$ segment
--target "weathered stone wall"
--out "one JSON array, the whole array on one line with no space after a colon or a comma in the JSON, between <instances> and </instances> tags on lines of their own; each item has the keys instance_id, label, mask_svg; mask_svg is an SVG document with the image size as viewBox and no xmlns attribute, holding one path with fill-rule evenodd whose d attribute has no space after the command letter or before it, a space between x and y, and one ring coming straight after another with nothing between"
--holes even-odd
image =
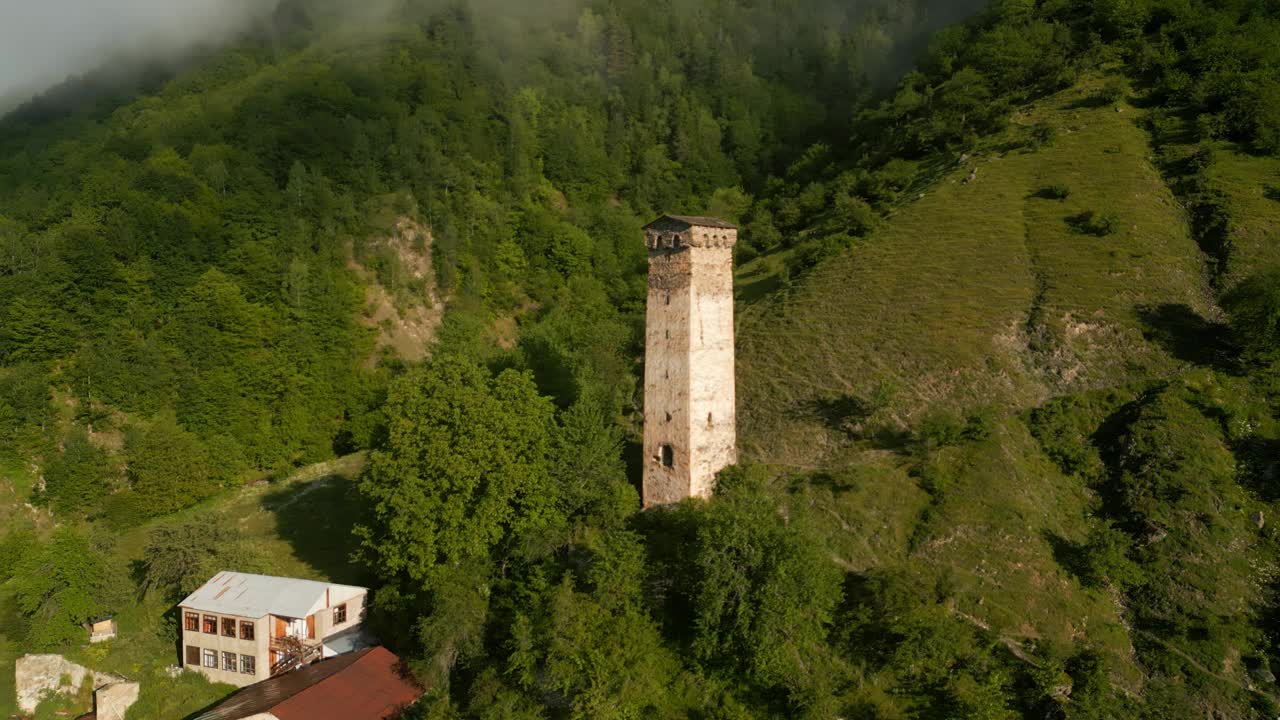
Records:
<instances>
[{"instance_id":1,"label":"weathered stone wall","mask_svg":"<svg viewBox=\"0 0 1280 720\"><path fill-rule=\"evenodd\" d=\"M732 250L727 248L693 249L693 281L691 290L693 313L690 322L689 359L689 402L691 462L691 496L708 497L714 492L715 475L726 466L736 462L735 364Z\"/></svg>"},{"instance_id":2,"label":"weathered stone wall","mask_svg":"<svg viewBox=\"0 0 1280 720\"><path fill-rule=\"evenodd\" d=\"M139 683L125 682L118 682L101 687L96 690L94 696L95 716L96 720L124 720L127 711L138 699L140 691Z\"/></svg>"},{"instance_id":3,"label":"weathered stone wall","mask_svg":"<svg viewBox=\"0 0 1280 720\"><path fill-rule=\"evenodd\" d=\"M646 318L644 470L644 503L646 507L677 502L689 496L707 497L713 493L715 473L736 460L732 247L736 241L735 229L669 226L652 227L646 238L650 250L649 283ZM671 468L662 463L662 445L671 445L674 454Z\"/></svg>"},{"instance_id":4,"label":"weathered stone wall","mask_svg":"<svg viewBox=\"0 0 1280 720\"><path fill-rule=\"evenodd\" d=\"M104 673L97 673L55 654L36 654L19 657L15 666L15 681L18 706L23 713L33 713L38 705L47 695L58 694L73 695L82 687L87 677L91 676L94 689L113 683L123 682L124 678Z\"/></svg>"},{"instance_id":5,"label":"weathered stone wall","mask_svg":"<svg viewBox=\"0 0 1280 720\"><path fill-rule=\"evenodd\" d=\"M676 502L689 495L691 473L689 435L689 322L691 311L691 254L687 251L660 251L651 253L646 322L644 463L643 499L645 507ZM673 451L673 463L669 468L662 463L661 450L662 445L670 445Z\"/></svg>"}]
</instances>

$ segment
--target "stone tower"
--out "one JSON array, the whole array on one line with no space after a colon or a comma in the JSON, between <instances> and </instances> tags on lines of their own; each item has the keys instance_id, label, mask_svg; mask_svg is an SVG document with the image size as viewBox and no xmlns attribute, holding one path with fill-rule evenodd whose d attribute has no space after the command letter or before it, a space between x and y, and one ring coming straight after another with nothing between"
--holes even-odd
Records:
<instances>
[{"instance_id":1,"label":"stone tower","mask_svg":"<svg viewBox=\"0 0 1280 720\"><path fill-rule=\"evenodd\" d=\"M643 502L646 508L677 502L688 497L710 497L717 472L736 461L735 359L732 254L737 238L737 228L718 219L666 215L645 227L649 266L646 326Z\"/></svg>"}]
</instances>

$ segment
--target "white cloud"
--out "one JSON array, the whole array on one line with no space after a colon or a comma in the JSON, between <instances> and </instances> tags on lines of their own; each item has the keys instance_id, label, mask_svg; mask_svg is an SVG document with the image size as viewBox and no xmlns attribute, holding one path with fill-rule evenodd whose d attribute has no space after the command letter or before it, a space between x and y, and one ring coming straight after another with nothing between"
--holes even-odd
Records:
<instances>
[{"instance_id":1,"label":"white cloud","mask_svg":"<svg viewBox=\"0 0 1280 720\"><path fill-rule=\"evenodd\" d=\"M256 16L272 9L275 0L0 0L0 100L21 101L71 76L92 71L112 57L162 59L191 46L221 41Z\"/></svg>"}]
</instances>

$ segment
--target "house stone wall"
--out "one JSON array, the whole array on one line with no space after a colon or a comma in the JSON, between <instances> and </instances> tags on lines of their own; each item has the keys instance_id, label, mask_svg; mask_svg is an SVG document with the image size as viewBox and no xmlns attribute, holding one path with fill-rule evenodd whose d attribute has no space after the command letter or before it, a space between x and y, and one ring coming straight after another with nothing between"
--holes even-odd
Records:
<instances>
[{"instance_id":1,"label":"house stone wall","mask_svg":"<svg viewBox=\"0 0 1280 720\"><path fill-rule=\"evenodd\" d=\"M315 613L316 639L323 639L361 624L363 618L364 608L367 593L362 591L345 597L341 596L330 597L328 607ZM333 624L333 608L344 603L347 605L347 622L340 624Z\"/></svg>"},{"instance_id":2,"label":"house stone wall","mask_svg":"<svg viewBox=\"0 0 1280 720\"><path fill-rule=\"evenodd\" d=\"M182 645L180 649L182 666L186 669L203 673L212 681L244 686L268 678L270 674L269 640L271 628L267 617L256 619L227 615L216 615L219 621L218 634L206 634L200 630L190 631L185 629L185 615L189 610L185 608L179 608L182 631ZM255 675L240 674L238 664L236 673L222 670L222 652L235 652L239 663L238 655L251 655L255 657ZM235 638L221 636L221 622L222 618L232 618L238 622L245 621L255 624L254 640L240 640L238 623ZM186 650L188 646L214 650L218 653L218 668L187 664ZM201 616L201 627L203 627L203 616L216 614L191 610Z\"/></svg>"}]
</instances>

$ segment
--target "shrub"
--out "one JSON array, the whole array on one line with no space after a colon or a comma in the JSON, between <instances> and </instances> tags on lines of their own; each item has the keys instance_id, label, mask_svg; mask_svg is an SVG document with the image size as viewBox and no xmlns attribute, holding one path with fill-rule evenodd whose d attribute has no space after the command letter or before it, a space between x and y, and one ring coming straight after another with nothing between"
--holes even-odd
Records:
<instances>
[{"instance_id":1,"label":"shrub","mask_svg":"<svg viewBox=\"0 0 1280 720\"><path fill-rule=\"evenodd\" d=\"M1056 141L1057 135L1057 128L1050 124L1041 122L1035 125L1032 129L1032 145L1037 148L1051 145Z\"/></svg>"},{"instance_id":2,"label":"shrub","mask_svg":"<svg viewBox=\"0 0 1280 720\"><path fill-rule=\"evenodd\" d=\"M1096 587L1102 586L1109 582L1122 589L1140 584L1142 579L1142 569L1127 556L1133 543L1125 532L1105 523L1092 528L1081 551L1081 578L1086 584Z\"/></svg>"},{"instance_id":3,"label":"shrub","mask_svg":"<svg viewBox=\"0 0 1280 720\"><path fill-rule=\"evenodd\" d=\"M990 408L983 408L962 419L956 414L946 411L935 411L923 418L916 432L916 442L925 447L939 448L957 445L966 441L978 442L985 439L991 435L997 422L995 412Z\"/></svg>"},{"instance_id":4,"label":"shrub","mask_svg":"<svg viewBox=\"0 0 1280 720\"><path fill-rule=\"evenodd\" d=\"M1056 183L1045 187L1040 191L1039 195L1045 199L1064 200L1069 197L1071 193L1071 189L1068 185L1061 183Z\"/></svg>"},{"instance_id":5,"label":"shrub","mask_svg":"<svg viewBox=\"0 0 1280 720\"><path fill-rule=\"evenodd\" d=\"M955 414L945 411L934 411L922 419L916 434L917 442L927 447L945 447L957 445L963 440L966 426L963 420Z\"/></svg>"},{"instance_id":6,"label":"shrub","mask_svg":"<svg viewBox=\"0 0 1280 720\"><path fill-rule=\"evenodd\" d=\"M790 277L795 278L813 268L825 260L838 255L854 245L854 238L846 234L840 233L823 238L809 241L799 246L794 254L787 262L787 272Z\"/></svg>"},{"instance_id":7,"label":"shrub","mask_svg":"<svg viewBox=\"0 0 1280 720\"><path fill-rule=\"evenodd\" d=\"M1123 78L1117 77L1112 77L1107 80L1099 94L1099 96L1105 103L1110 104L1116 103L1127 96L1129 92L1128 84Z\"/></svg>"},{"instance_id":8,"label":"shrub","mask_svg":"<svg viewBox=\"0 0 1280 720\"><path fill-rule=\"evenodd\" d=\"M859 197L850 195L836 197L834 205L834 217L837 223L850 234L863 237L873 231L880 221L880 215L871 205Z\"/></svg>"},{"instance_id":9,"label":"shrub","mask_svg":"<svg viewBox=\"0 0 1280 720\"><path fill-rule=\"evenodd\" d=\"M1108 211L1100 212L1089 210L1068 219L1068 223L1078 232L1101 237L1112 235L1119 229L1119 217L1113 212Z\"/></svg>"},{"instance_id":10,"label":"shrub","mask_svg":"<svg viewBox=\"0 0 1280 720\"><path fill-rule=\"evenodd\" d=\"M1280 268L1272 268L1245 279L1223 297L1222 304L1227 314L1234 334L1249 356L1259 359L1273 358L1280 345Z\"/></svg>"},{"instance_id":11,"label":"shrub","mask_svg":"<svg viewBox=\"0 0 1280 720\"><path fill-rule=\"evenodd\" d=\"M997 416L993 407L983 407L968 416L962 434L964 440L976 442L984 440L992 434L997 424Z\"/></svg>"}]
</instances>

